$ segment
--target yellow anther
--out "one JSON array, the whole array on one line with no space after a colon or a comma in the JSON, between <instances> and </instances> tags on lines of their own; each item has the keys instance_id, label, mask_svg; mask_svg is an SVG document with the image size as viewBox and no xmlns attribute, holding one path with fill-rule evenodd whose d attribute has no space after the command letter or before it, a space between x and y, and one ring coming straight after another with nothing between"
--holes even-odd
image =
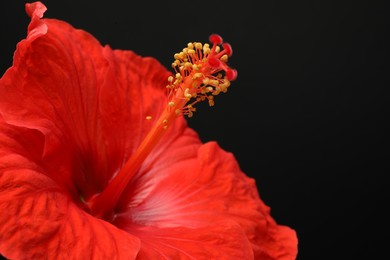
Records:
<instances>
[{"instance_id":1,"label":"yellow anther","mask_svg":"<svg viewBox=\"0 0 390 260\"><path fill-rule=\"evenodd\" d=\"M213 88L209 86L209 87L204 88L206 89L206 92L212 92L214 89Z\"/></svg>"},{"instance_id":2,"label":"yellow anther","mask_svg":"<svg viewBox=\"0 0 390 260\"><path fill-rule=\"evenodd\" d=\"M226 82L221 83L219 86L222 92L226 93L227 91L228 86L229 88L229 84L227 84L228 82L231 83L228 81L224 81Z\"/></svg>"},{"instance_id":3,"label":"yellow anther","mask_svg":"<svg viewBox=\"0 0 390 260\"><path fill-rule=\"evenodd\" d=\"M194 44L191 42L187 44L187 46L189 49L193 49L194 48Z\"/></svg>"},{"instance_id":4,"label":"yellow anther","mask_svg":"<svg viewBox=\"0 0 390 260\"><path fill-rule=\"evenodd\" d=\"M212 94L214 95L218 95L221 91L221 88L220 87L216 87Z\"/></svg>"},{"instance_id":5,"label":"yellow anther","mask_svg":"<svg viewBox=\"0 0 390 260\"><path fill-rule=\"evenodd\" d=\"M181 79L182 77L180 73L176 73L175 75L176 79Z\"/></svg>"},{"instance_id":6,"label":"yellow anther","mask_svg":"<svg viewBox=\"0 0 390 260\"><path fill-rule=\"evenodd\" d=\"M174 55L174 59L177 60L181 58L181 55L179 53L175 53Z\"/></svg>"},{"instance_id":7,"label":"yellow anther","mask_svg":"<svg viewBox=\"0 0 390 260\"><path fill-rule=\"evenodd\" d=\"M203 53L206 55L210 54L211 50L212 49L210 49L208 44L205 44L203 47Z\"/></svg>"},{"instance_id":8,"label":"yellow anther","mask_svg":"<svg viewBox=\"0 0 390 260\"><path fill-rule=\"evenodd\" d=\"M220 59L222 62L228 62L228 55L224 54Z\"/></svg>"},{"instance_id":9,"label":"yellow anther","mask_svg":"<svg viewBox=\"0 0 390 260\"><path fill-rule=\"evenodd\" d=\"M176 104L172 101L170 101L168 104L168 106L172 107Z\"/></svg>"},{"instance_id":10,"label":"yellow anther","mask_svg":"<svg viewBox=\"0 0 390 260\"><path fill-rule=\"evenodd\" d=\"M184 97L189 100L191 97L192 99L192 94L189 93L189 88L186 88L184 93Z\"/></svg>"},{"instance_id":11,"label":"yellow anther","mask_svg":"<svg viewBox=\"0 0 390 260\"><path fill-rule=\"evenodd\" d=\"M215 103L214 102L213 96L209 96L208 99L209 106L214 106Z\"/></svg>"},{"instance_id":12,"label":"yellow anther","mask_svg":"<svg viewBox=\"0 0 390 260\"><path fill-rule=\"evenodd\" d=\"M174 76L169 76L168 78L168 82L172 83L174 78L172 77Z\"/></svg>"},{"instance_id":13,"label":"yellow anther","mask_svg":"<svg viewBox=\"0 0 390 260\"><path fill-rule=\"evenodd\" d=\"M180 109L176 109L175 112L176 115L178 115L182 112L181 111Z\"/></svg>"},{"instance_id":14,"label":"yellow anther","mask_svg":"<svg viewBox=\"0 0 390 260\"><path fill-rule=\"evenodd\" d=\"M151 120L152 118L152 116L146 116L147 121L148 120Z\"/></svg>"},{"instance_id":15,"label":"yellow anther","mask_svg":"<svg viewBox=\"0 0 390 260\"><path fill-rule=\"evenodd\" d=\"M220 48L217 44L215 51L217 53L221 52L220 51Z\"/></svg>"},{"instance_id":16,"label":"yellow anther","mask_svg":"<svg viewBox=\"0 0 390 260\"><path fill-rule=\"evenodd\" d=\"M209 85L214 86L215 86L215 87L219 85L219 81L217 80L209 80Z\"/></svg>"},{"instance_id":17,"label":"yellow anther","mask_svg":"<svg viewBox=\"0 0 390 260\"><path fill-rule=\"evenodd\" d=\"M204 75L200 72L194 74L192 79L194 80L198 78L200 78Z\"/></svg>"},{"instance_id":18,"label":"yellow anther","mask_svg":"<svg viewBox=\"0 0 390 260\"><path fill-rule=\"evenodd\" d=\"M194 108L191 104L186 107L186 112L188 117L192 117L193 116L193 112L197 111L196 110L196 108Z\"/></svg>"},{"instance_id":19,"label":"yellow anther","mask_svg":"<svg viewBox=\"0 0 390 260\"><path fill-rule=\"evenodd\" d=\"M226 79L224 79L222 83L221 83L218 85L222 88L228 88L230 85L230 81Z\"/></svg>"},{"instance_id":20,"label":"yellow anther","mask_svg":"<svg viewBox=\"0 0 390 260\"><path fill-rule=\"evenodd\" d=\"M201 50L202 48L202 43L198 42L195 43L195 48Z\"/></svg>"},{"instance_id":21,"label":"yellow anther","mask_svg":"<svg viewBox=\"0 0 390 260\"><path fill-rule=\"evenodd\" d=\"M199 66L195 64L193 64L192 66L192 70L193 69L197 71L199 70Z\"/></svg>"},{"instance_id":22,"label":"yellow anther","mask_svg":"<svg viewBox=\"0 0 390 260\"><path fill-rule=\"evenodd\" d=\"M189 49L188 52L188 54L194 54L195 52L195 50L193 49Z\"/></svg>"},{"instance_id":23,"label":"yellow anther","mask_svg":"<svg viewBox=\"0 0 390 260\"><path fill-rule=\"evenodd\" d=\"M184 65L186 68L192 68L192 66L193 64L189 62L185 62Z\"/></svg>"}]
</instances>

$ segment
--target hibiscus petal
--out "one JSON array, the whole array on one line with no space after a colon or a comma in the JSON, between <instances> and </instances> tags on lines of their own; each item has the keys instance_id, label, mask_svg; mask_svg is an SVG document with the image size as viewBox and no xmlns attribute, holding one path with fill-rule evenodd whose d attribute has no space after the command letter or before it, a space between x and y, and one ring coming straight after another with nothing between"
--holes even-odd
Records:
<instances>
[{"instance_id":1,"label":"hibiscus petal","mask_svg":"<svg viewBox=\"0 0 390 260\"><path fill-rule=\"evenodd\" d=\"M186 227L166 228L161 228L149 226L135 226L131 224L128 230L140 238L142 242L142 246L137 259L216 259L230 259L234 260L239 259L253 259L253 252L249 242L239 225L232 223L225 223L222 219L216 225L194 229ZM121 223L123 228L126 230L126 223Z\"/></svg>"},{"instance_id":2,"label":"hibiscus petal","mask_svg":"<svg viewBox=\"0 0 390 260\"><path fill-rule=\"evenodd\" d=\"M20 127L10 126L0 122L0 213L0 253L11 259L135 259L140 247L139 239L127 233L104 221L94 218L86 213L76 205L63 189L44 174L40 173L41 166L36 163L37 159L35 157L43 152L44 139L42 134L38 131Z\"/></svg>"},{"instance_id":3,"label":"hibiscus petal","mask_svg":"<svg viewBox=\"0 0 390 260\"><path fill-rule=\"evenodd\" d=\"M0 80L0 110L4 119L11 124L41 131L45 137L44 156L47 162L48 174L60 184L58 175L66 176L86 198L100 192L137 147L153 124L153 119L157 118L167 100L165 82L170 73L153 58L142 58L130 51L111 50L108 46L102 47L98 41L85 31L75 29L67 23L51 19L40 19L46 9L40 2L26 5L27 12L32 17L27 38L18 44L14 57L14 64ZM146 116L152 116L152 120L146 120Z\"/></svg>"},{"instance_id":4,"label":"hibiscus petal","mask_svg":"<svg viewBox=\"0 0 390 260\"><path fill-rule=\"evenodd\" d=\"M134 225L154 226L163 229L183 227L192 228L194 233L207 227L211 229L216 227L222 222L227 221L238 224L251 243L256 259L295 259L297 252L297 240L295 231L285 226L278 225L270 215L270 209L260 199L256 188L255 181L242 173L233 155L224 151L213 141L200 147L196 145L192 147L188 146L182 149L174 145L170 148L172 153L179 154L185 149L188 155L155 173L151 181L155 184L149 187L149 192L143 199L136 204L129 202L129 208L119 215L116 225L122 228L121 224L124 218L130 219ZM144 180L142 182L133 184L133 189L142 190L148 182ZM131 232L131 228L128 223L125 228ZM159 160L164 160L166 155L162 155Z\"/></svg>"}]
</instances>

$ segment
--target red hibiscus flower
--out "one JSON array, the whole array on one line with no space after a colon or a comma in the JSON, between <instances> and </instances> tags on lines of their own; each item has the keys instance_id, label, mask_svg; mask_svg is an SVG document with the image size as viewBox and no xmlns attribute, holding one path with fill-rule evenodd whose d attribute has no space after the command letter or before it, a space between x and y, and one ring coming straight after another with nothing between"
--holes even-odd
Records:
<instances>
[{"instance_id":1,"label":"red hibiscus flower","mask_svg":"<svg viewBox=\"0 0 390 260\"><path fill-rule=\"evenodd\" d=\"M233 155L223 150L214 142L202 144L195 132L187 126L184 115L191 116L195 109L193 104L204 100L213 105L213 96L225 91L238 74L226 64L232 52L230 45L222 42L222 38L215 34L210 37L211 44L191 43L174 57L174 75L152 58L143 58L130 51L114 50L107 46L102 47L97 40L84 31L75 29L65 22L53 19L41 19L46 9L41 2L26 4L26 10L31 19L27 37L17 45L13 65L0 79L0 211L0 254L11 259L295 259L297 252L297 239L294 230L277 224L270 215L270 210L259 198L254 180L242 173Z\"/></svg>"}]
</instances>

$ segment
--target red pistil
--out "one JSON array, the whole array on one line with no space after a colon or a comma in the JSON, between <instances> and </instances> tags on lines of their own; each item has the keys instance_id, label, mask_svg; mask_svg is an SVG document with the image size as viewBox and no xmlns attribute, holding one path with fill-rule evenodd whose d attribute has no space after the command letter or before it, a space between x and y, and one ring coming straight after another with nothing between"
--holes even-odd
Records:
<instances>
[{"instance_id":1,"label":"red pistil","mask_svg":"<svg viewBox=\"0 0 390 260\"><path fill-rule=\"evenodd\" d=\"M209 37L209 41L212 42L212 43L217 45L222 44L223 40L223 39L220 35L216 34L211 34Z\"/></svg>"},{"instance_id":2,"label":"red pistil","mask_svg":"<svg viewBox=\"0 0 390 260\"><path fill-rule=\"evenodd\" d=\"M193 105L201 101L207 100L210 106L214 105L214 97L221 92L226 92L230 85L230 81L235 80L237 76L236 70L232 69L226 64L229 56L232 54L232 49L229 43L223 43L222 37L216 34L212 34L208 39L214 44L210 50L209 44L202 44L198 42L188 43L187 47L181 52L174 55L175 61L171 64L177 74L168 78L168 83L167 88L169 92L168 96L169 100L166 107L157 121L135 152L128 160L121 170L111 181L103 192L90 199L87 203L90 209L91 213L97 217L112 220L115 215L114 211L121 196L130 181L138 171L143 162L152 151L164 134L166 129L171 125L175 118L181 114L191 117L196 110ZM225 71L225 77L219 72ZM224 49L220 51L221 44Z\"/></svg>"},{"instance_id":3,"label":"red pistil","mask_svg":"<svg viewBox=\"0 0 390 260\"><path fill-rule=\"evenodd\" d=\"M229 57L232 56L233 52L231 45L228 43L223 43L222 45L226 53Z\"/></svg>"}]
</instances>

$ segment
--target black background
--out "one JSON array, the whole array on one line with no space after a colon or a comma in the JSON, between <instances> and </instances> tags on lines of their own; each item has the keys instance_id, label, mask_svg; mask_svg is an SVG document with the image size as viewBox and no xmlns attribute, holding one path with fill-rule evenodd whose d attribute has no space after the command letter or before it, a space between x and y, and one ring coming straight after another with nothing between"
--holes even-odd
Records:
<instances>
[{"instance_id":1,"label":"black background","mask_svg":"<svg viewBox=\"0 0 390 260\"><path fill-rule=\"evenodd\" d=\"M296 230L299 238L299 259L378 259L388 246L387 232L388 218L384 211L388 206L388 182L385 176L389 174L387 134L388 115L385 88L389 88L388 73L384 66L388 64L388 43L384 38L388 28L385 22L387 14L383 2L309 0L305 1L252 1L244 0L228 3L224 1L138 1L48 1L41 1L49 8L44 17L61 19L94 35L103 45L107 44L116 49L130 49L144 56L153 56L169 69L174 53L181 50L190 41L207 41L210 33L218 33L233 46L234 53L228 63L239 71L239 76L227 93L215 97L216 105L210 109L206 104L198 106L198 111L188 122L199 134L203 141L216 140L222 148L235 154L244 173L256 179L262 199L272 208L271 214L278 223L289 226ZM12 56L16 43L24 37L29 20L24 10L24 1L1 1L0 29L0 75L12 64Z\"/></svg>"}]
</instances>

